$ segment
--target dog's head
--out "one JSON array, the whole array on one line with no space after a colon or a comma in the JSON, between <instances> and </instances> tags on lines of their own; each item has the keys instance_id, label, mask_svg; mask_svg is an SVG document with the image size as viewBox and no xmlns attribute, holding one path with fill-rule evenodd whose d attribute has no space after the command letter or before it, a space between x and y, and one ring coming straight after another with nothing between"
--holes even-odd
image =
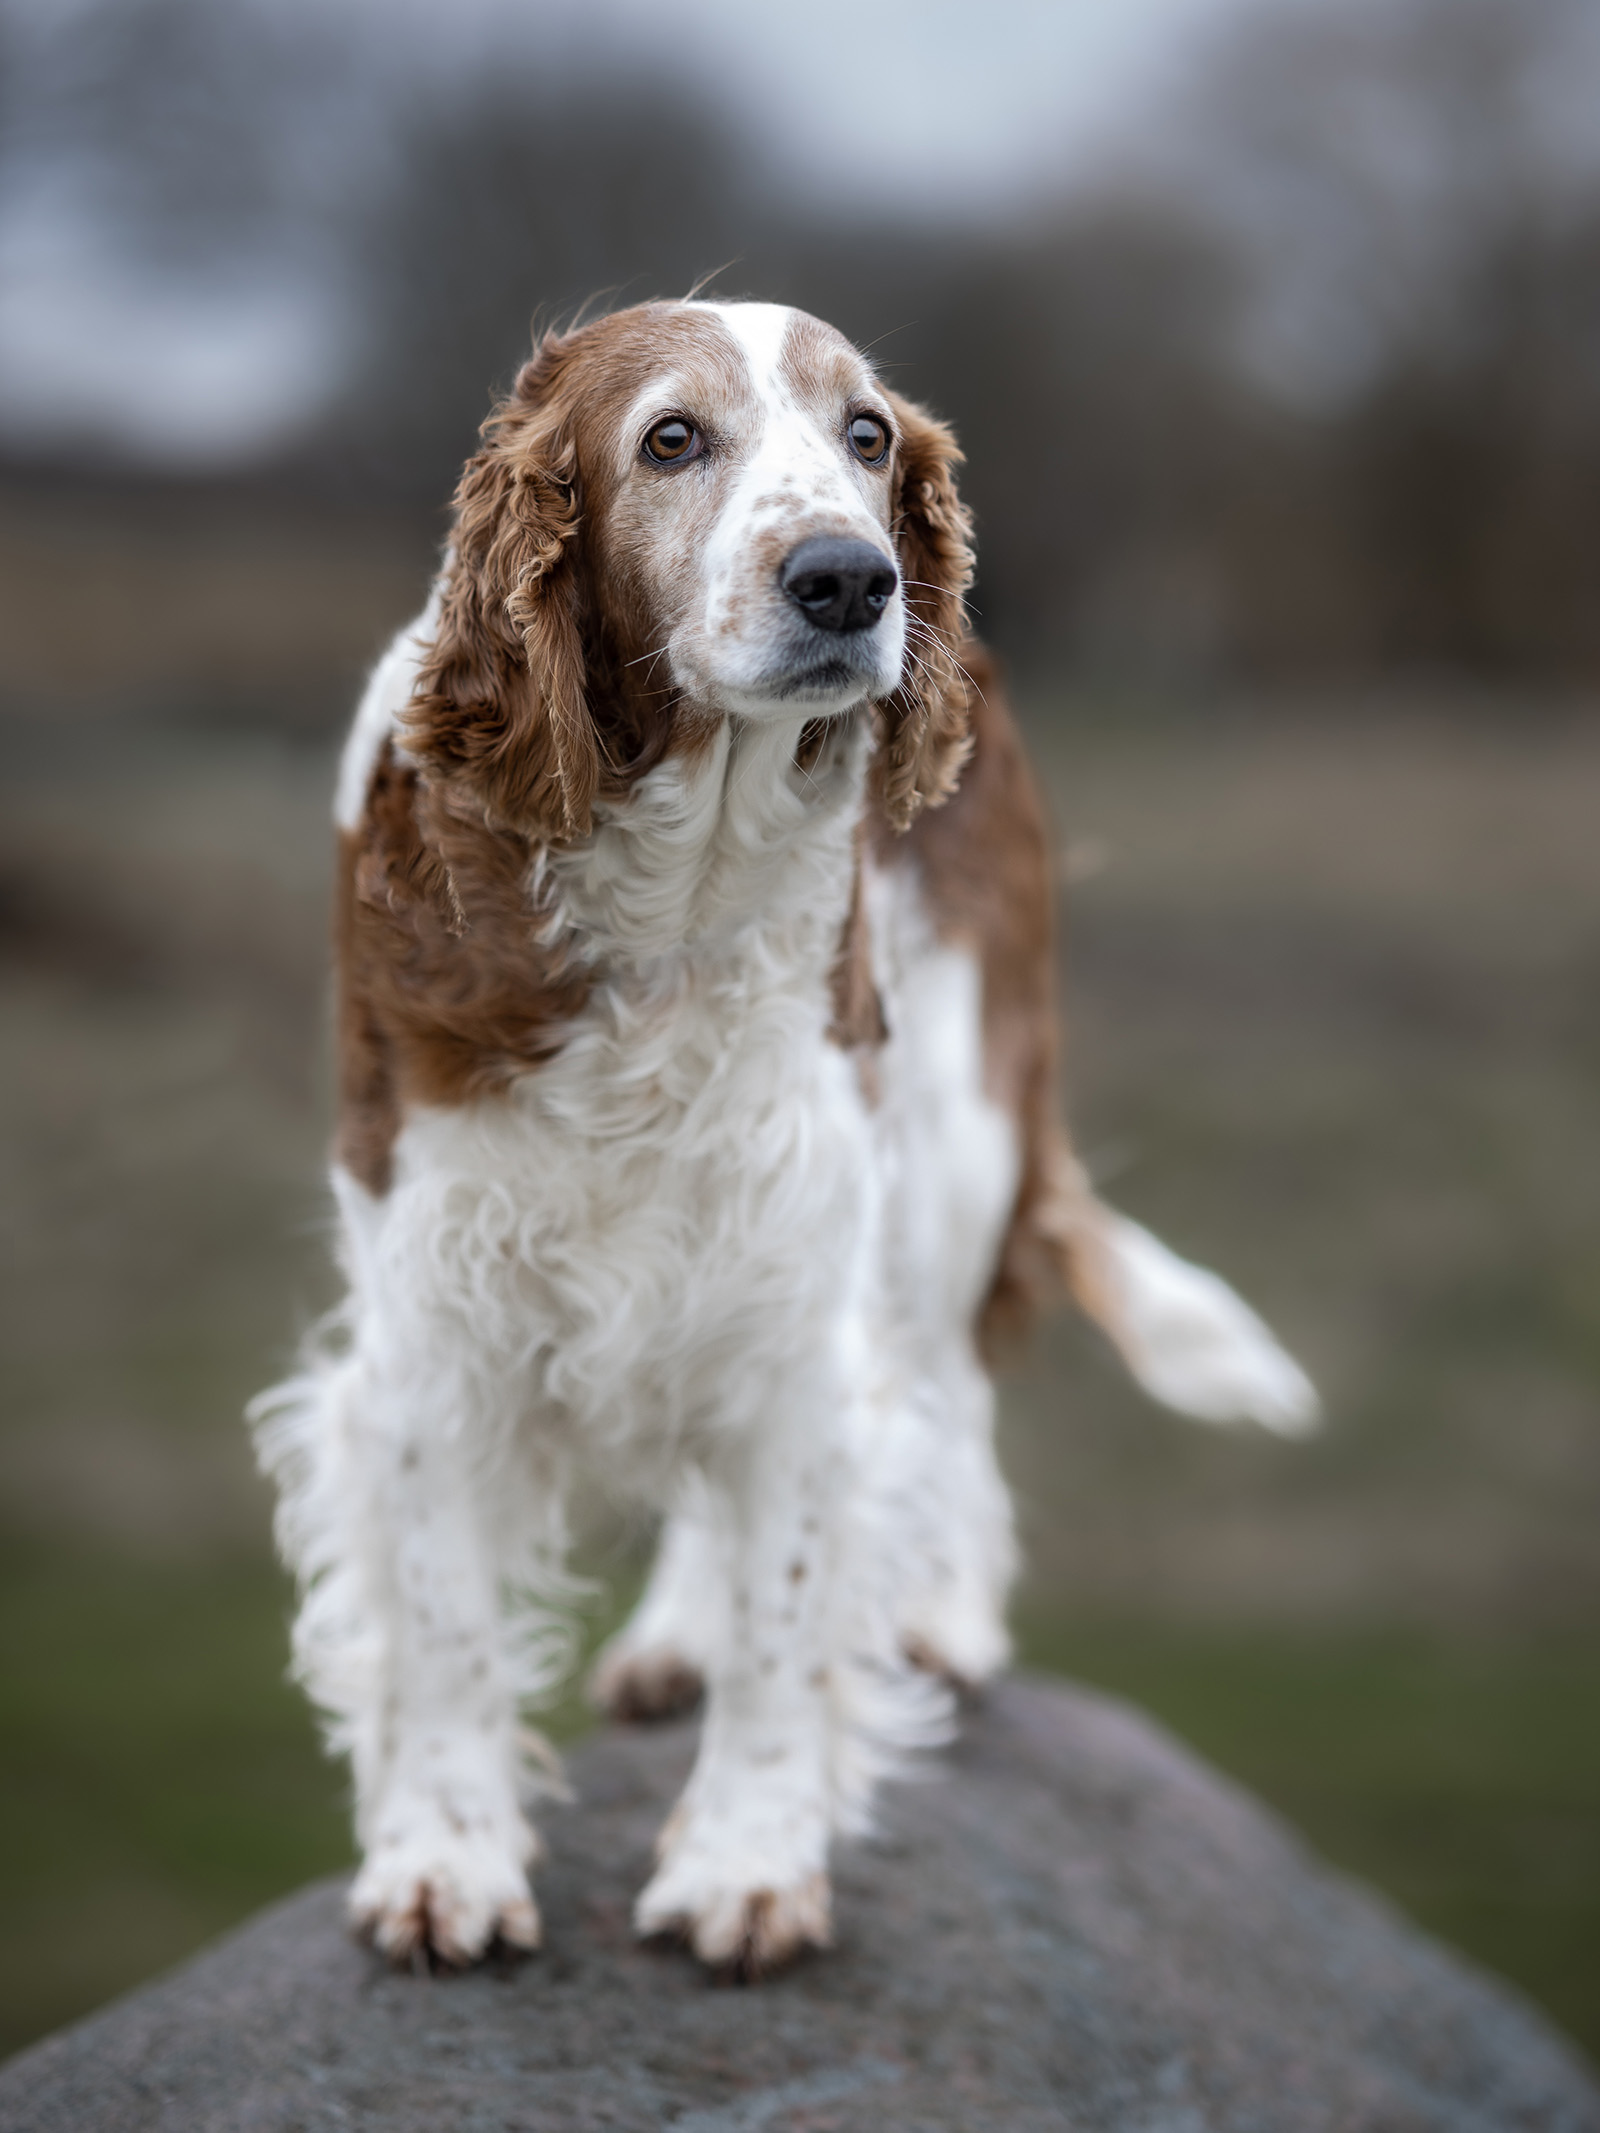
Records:
<instances>
[{"instance_id":1,"label":"dog's head","mask_svg":"<svg viewBox=\"0 0 1600 2133\"><path fill-rule=\"evenodd\" d=\"M710 718L816 721L871 701L881 707L880 791L890 819L902 826L952 785L966 744L963 595L972 571L969 521L953 483L960 455L947 428L882 386L867 361L831 327L780 306L648 303L541 341L462 475L436 633L408 714L408 745L433 770L466 781L493 818L554 840L585 833L596 797L612 795Z\"/></svg>"}]
</instances>

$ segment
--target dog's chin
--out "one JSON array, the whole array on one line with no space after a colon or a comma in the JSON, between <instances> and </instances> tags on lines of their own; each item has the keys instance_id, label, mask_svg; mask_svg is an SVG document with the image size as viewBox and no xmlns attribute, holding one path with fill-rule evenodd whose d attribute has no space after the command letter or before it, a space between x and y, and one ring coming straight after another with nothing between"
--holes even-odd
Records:
<instances>
[{"instance_id":1,"label":"dog's chin","mask_svg":"<svg viewBox=\"0 0 1600 2133\"><path fill-rule=\"evenodd\" d=\"M770 686L770 700L775 706L802 709L809 715L852 708L870 693L875 676L873 672L845 660L826 660L774 679Z\"/></svg>"},{"instance_id":2,"label":"dog's chin","mask_svg":"<svg viewBox=\"0 0 1600 2133\"><path fill-rule=\"evenodd\" d=\"M771 668L756 677L722 685L717 692L724 709L753 720L812 719L844 716L872 697L889 694L895 683L879 674L878 663L840 657L814 656L780 668Z\"/></svg>"}]
</instances>

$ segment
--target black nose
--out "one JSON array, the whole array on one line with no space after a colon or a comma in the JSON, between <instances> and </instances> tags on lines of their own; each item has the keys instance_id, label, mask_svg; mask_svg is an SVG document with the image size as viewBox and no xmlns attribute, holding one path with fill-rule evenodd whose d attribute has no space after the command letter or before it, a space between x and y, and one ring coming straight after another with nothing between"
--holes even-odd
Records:
<instances>
[{"instance_id":1,"label":"black nose","mask_svg":"<svg viewBox=\"0 0 1600 2133\"><path fill-rule=\"evenodd\" d=\"M892 560L869 542L819 536L801 543L787 558L780 572L780 586L816 626L833 632L854 632L869 628L880 619L899 581Z\"/></svg>"}]
</instances>

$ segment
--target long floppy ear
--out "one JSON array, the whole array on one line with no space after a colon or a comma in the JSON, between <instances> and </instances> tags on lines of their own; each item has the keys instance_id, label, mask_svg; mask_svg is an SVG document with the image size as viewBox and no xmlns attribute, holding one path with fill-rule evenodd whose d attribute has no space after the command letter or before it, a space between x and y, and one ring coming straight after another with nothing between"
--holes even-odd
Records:
<instances>
[{"instance_id":1,"label":"long floppy ear","mask_svg":"<svg viewBox=\"0 0 1600 2133\"><path fill-rule=\"evenodd\" d=\"M541 344L512 391L483 424L484 448L467 463L457 490L437 631L421 669L406 720L408 747L427 767L467 782L493 820L554 841L586 833L600 770L598 739L588 706L575 543L581 515L576 457L565 415L556 400L563 348L554 336Z\"/></svg>"},{"instance_id":2,"label":"long floppy ear","mask_svg":"<svg viewBox=\"0 0 1600 2133\"><path fill-rule=\"evenodd\" d=\"M963 596L973 577L972 521L956 490L954 471L963 458L950 429L913 404L890 392L887 396L898 434L893 528L902 578L909 633L901 685L884 705L885 732L880 769L882 803L893 827L904 830L924 805L936 805L953 790L969 749L968 683L960 662L968 633Z\"/></svg>"}]
</instances>

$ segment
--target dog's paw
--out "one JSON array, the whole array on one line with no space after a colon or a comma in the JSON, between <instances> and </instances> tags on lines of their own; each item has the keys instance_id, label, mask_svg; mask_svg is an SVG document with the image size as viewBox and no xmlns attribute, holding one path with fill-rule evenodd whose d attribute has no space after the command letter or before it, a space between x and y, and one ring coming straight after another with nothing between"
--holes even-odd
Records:
<instances>
[{"instance_id":1,"label":"dog's paw","mask_svg":"<svg viewBox=\"0 0 1600 2133\"><path fill-rule=\"evenodd\" d=\"M734 1873L720 1878L705 1860L688 1859L676 1848L637 1900L634 1925L642 1938L670 1935L686 1941L696 1956L710 1967L754 1980L782 1967L807 1947L825 1948L831 1944L831 1890L827 1873L815 1870L793 1881L763 1883Z\"/></svg>"},{"instance_id":2,"label":"dog's paw","mask_svg":"<svg viewBox=\"0 0 1600 2133\"><path fill-rule=\"evenodd\" d=\"M615 1643L602 1652L589 1678L588 1693L593 1706L614 1720L627 1723L656 1722L686 1714L699 1704L705 1687L701 1671L669 1645L637 1648Z\"/></svg>"},{"instance_id":3,"label":"dog's paw","mask_svg":"<svg viewBox=\"0 0 1600 2133\"><path fill-rule=\"evenodd\" d=\"M993 1676L1002 1669L1010 1652L1007 1642L967 1640L949 1637L937 1629L909 1629L901 1637L901 1648L906 1661L919 1672L944 1685L962 1699L977 1699Z\"/></svg>"},{"instance_id":4,"label":"dog's paw","mask_svg":"<svg viewBox=\"0 0 1600 2133\"><path fill-rule=\"evenodd\" d=\"M474 1963L497 1941L520 1951L540 1946L541 1920L528 1883L527 1868L537 1849L537 1840L524 1822L515 1836L481 1822L475 1827L431 1804L401 1816L386 1817L351 1890L348 1910L355 1930L391 1960L402 1964L428 1952L453 1967Z\"/></svg>"},{"instance_id":5,"label":"dog's paw","mask_svg":"<svg viewBox=\"0 0 1600 2133\"><path fill-rule=\"evenodd\" d=\"M978 1590L974 1580L961 1585L952 1579L922 1597L920 1603L910 1608L902 1624L900 1642L903 1655L912 1666L964 1696L973 1696L1010 1661L1010 1643L1000 1606Z\"/></svg>"}]
</instances>

